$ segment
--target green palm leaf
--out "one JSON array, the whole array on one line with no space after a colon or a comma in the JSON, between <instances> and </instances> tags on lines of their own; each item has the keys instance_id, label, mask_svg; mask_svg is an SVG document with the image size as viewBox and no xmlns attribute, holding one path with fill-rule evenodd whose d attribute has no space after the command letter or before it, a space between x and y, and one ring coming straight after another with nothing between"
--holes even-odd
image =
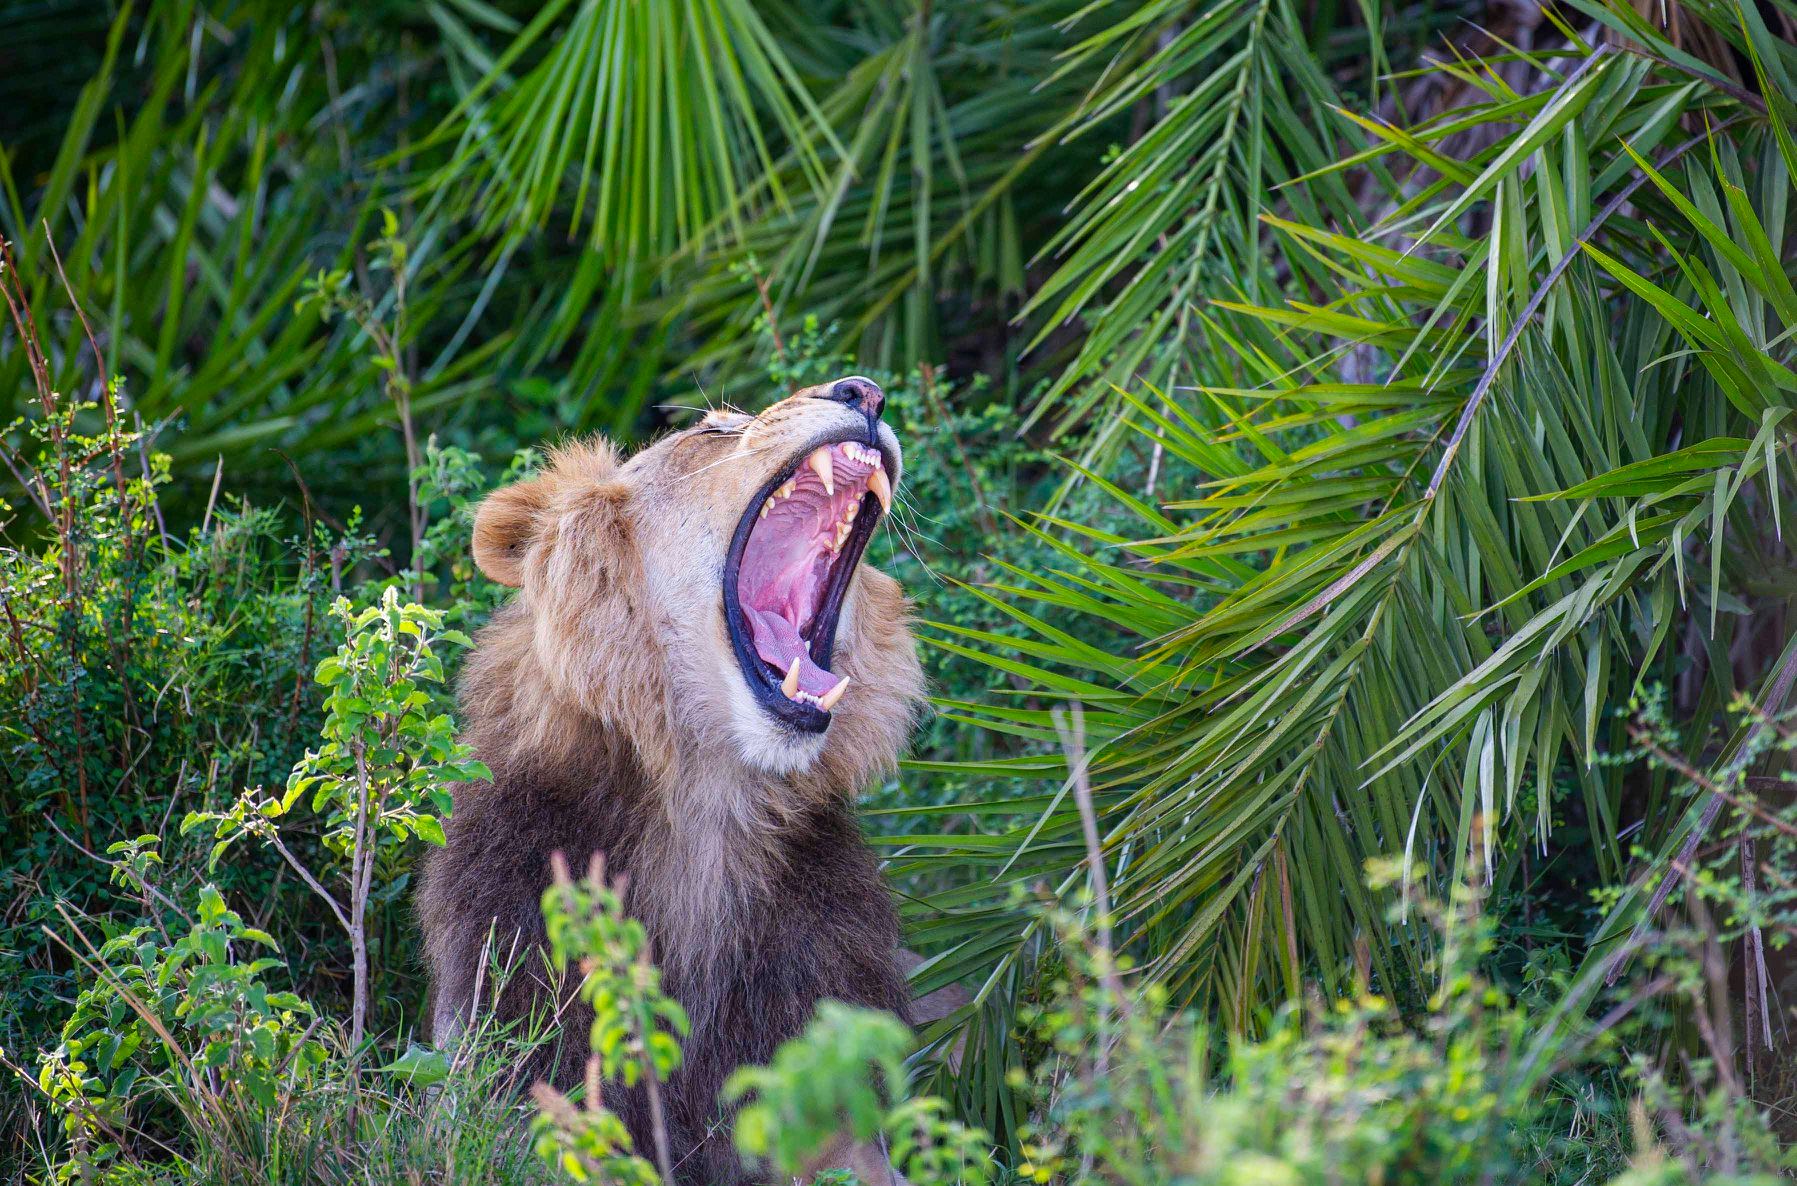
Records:
<instances>
[{"instance_id":1,"label":"green palm leaf","mask_svg":"<svg viewBox=\"0 0 1797 1186\"><path fill-rule=\"evenodd\" d=\"M1029 681L1022 707L955 708L1017 738L1049 738L1048 705L1090 699L1092 779L1119 930L1156 980L1247 1028L1308 981L1335 992L1364 964L1389 992L1428 991L1431 941L1390 913L1416 892L1440 895L1475 868L1500 889L1526 878L1535 854L1567 842L1602 880L1635 887L1595 939L1625 934L1699 817L1667 810L1664 783L1597 760L1627 746L1618 711L1643 684L1676 685L1694 749L1737 694L1765 694L1778 651L1733 663L1772 590L1757 578L1784 518L1776 469L1791 465L1792 344L1782 232L1791 184L1781 139L1740 96L1653 61L1593 47L1584 63L1521 97L1496 84L1420 126L1376 129L1385 168L1407 157L1415 179L1374 228L1329 219L1322 201L1265 220L1294 266L1292 287L1212 303L1175 362L1197 381L1174 391L1124 383L1113 430L1171 465L1152 501L1125 467L1101 471L1117 506L1104 532L1047 516L1031 528L1068 558L1063 572L1010 573L996 594L1026 643L985 639L987 662ZM991 870L940 902L962 927L1004 933L1003 887L1024 877L1070 893L1086 862L1071 801L1025 782L1008 828L989 810L913 850L913 868ZM1159 206L1117 188L1078 227L1117 226L1085 267L1111 269ZM1364 889L1368 861L1394 861L1404 872L1388 891ZM1162 181L1187 201L1206 192L1202 173ZM1625 831L1658 859L1633 870ZM1081 308L1075 269L1057 290ZM1020 936L1005 959L1026 961L1032 938ZM1690 140L1680 120L1716 129Z\"/></svg>"},{"instance_id":2,"label":"green palm leaf","mask_svg":"<svg viewBox=\"0 0 1797 1186\"><path fill-rule=\"evenodd\" d=\"M648 5L621 0L579 0L563 25L569 0L545 6L516 37L435 136L457 138L457 148L430 183L430 191L472 212L483 233L505 240L561 219L570 238L579 235L610 260L634 265L739 236L751 196L781 208L788 205L787 183L775 160L789 148L797 182L817 190L825 184L824 150L843 151L774 35L747 0L686 0ZM547 41L548 49L513 83L509 73Z\"/></svg>"}]
</instances>

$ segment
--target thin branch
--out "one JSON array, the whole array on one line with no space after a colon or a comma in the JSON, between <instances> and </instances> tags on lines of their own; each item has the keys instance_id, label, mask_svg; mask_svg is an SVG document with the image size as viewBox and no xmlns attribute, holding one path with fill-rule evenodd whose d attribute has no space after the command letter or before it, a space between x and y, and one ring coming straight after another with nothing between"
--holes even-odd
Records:
<instances>
[{"instance_id":1,"label":"thin branch","mask_svg":"<svg viewBox=\"0 0 1797 1186\"><path fill-rule=\"evenodd\" d=\"M1689 870L1697 849L1709 832L1727 799L1717 785L1699 818L1651 898L1638 926L1645 926L1659 910L1678 883ZM1770 718L1782 709L1797 678L1797 645L1788 650L1782 663L1775 673L1765 701L1769 708L1766 715L1757 718L1742 741L1729 767L1722 772L1722 778L1732 777L1751 754L1754 742L1767 727ZM1623 971L1628 950L1617 954L1606 975L1606 983L1613 984Z\"/></svg>"},{"instance_id":2,"label":"thin branch","mask_svg":"<svg viewBox=\"0 0 1797 1186\"><path fill-rule=\"evenodd\" d=\"M64 832L51 815L45 812L42 817L57 834L62 839L90 859L114 869L121 867L125 863L116 861L96 853ZM192 924L193 919L181 906L152 884L145 879L133 877L137 882L158 901L173 911L187 923Z\"/></svg>"},{"instance_id":3,"label":"thin branch","mask_svg":"<svg viewBox=\"0 0 1797 1186\"><path fill-rule=\"evenodd\" d=\"M1073 793L1081 820L1096 910L1099 942L1106 951L1112 950L1110 923L1111 907L1104 855L1098 830L1088 774L1088 758L1084 743L1083 705L1076 701L1068 709L1054 708L1050 713L1069 765Z\"/></svg>"},{"instance_id":4,"label":"thin branch","mask_svg":"<svg viewBox=\"0 0 1797 1186\"><path fill-rule=\"evenodd\" d=\"M1797 827L1761 806L1731 794L1726 787L1693 766L1683 758L1666 750L1644 729L1631 723L1627 731L1643 748L1646 752L1695 785L1709 792L1718 799L1792 837L1797 837Z\"/></svg>"},{"instance_id":5,"label":"thin branch","mask_svg":"<svg viewBox=\"0 0 1797 1186\"><path fill-rule=\"evenodd\" d=\"M657 1075L646 1044L638 1056L644 1075L644 1088L649 1110L656 1164L664 1183L674 1183L671 1153L671 1144ZM649 963L646 947L639 957L644 966ZM589 1067L598 1061L595 1057Z\"/></svg>"},{"instance_id":6,"label":"thin branch","mask_svg":"<svg viewBox=\"0 0 1797 1186\"><path fill-rule=\"evenodd\" d=\"M46 518L50 519L53 515L43 483L43 477L21 456L16 464L9 450L0 442L0 462L4 464ZM17 466L21 464L32 471L36 481L29 480Z\"/></svg>"},{"instance_id":7,"label":"thin branch","mask_svg":"<svg viewBox=\"0 0 1797 1186\"><path fill-rule=\"evenodd\" d=\"M352 995L351 1050L359 1050L363 1038L368 1006L368 977L365 910L366 900L361 873L363 862L368 859L370 790L365 746L358 736L352 743L355 763L358 798L350 876L351 886L350 917L346 924L352 944Z\"/></svg>"},{"instance_id":8,"label":"thin branch","mask_svg":"<svg viewBox=\"0 0 1797 1186\"><path fill-rule=\"evenodd\" d=\"M316 596L312 584L317 568L315 518L309 489L292 458L285 451L275 450L287 465L301 494L305 536L304 565L300 586L304 599L303 630L293 689L290 695L287 718L287 727L290 733L296 725L304 687L311 670L310 651L314 639Z\"/></svg>"},{"instance_id":9,"label":"thin branch","mask_svg":"<svg viewBox=\"0 0 1797 1186\"><path fill-rule=\"evenodd\" d=\"M281 839L278 827L271 826L267 834L277 851L298 874L309 888L323 900L346 932L351 930L348 918L344 910L335 898L289 850Z\"/></svg>"},{"instance_id":10,"label":"thin branch","mask_svg":"<svg viewBox=\"0 0 1797 1186\"><path fill-rule=\"evenodd\" d=\"M222 479L223 459L220 453L215 460L215 470L208 499L202 519L200 530L200 535L203 541L210 527L212 516L216 505Z\"/></svg>"}]
</instances>

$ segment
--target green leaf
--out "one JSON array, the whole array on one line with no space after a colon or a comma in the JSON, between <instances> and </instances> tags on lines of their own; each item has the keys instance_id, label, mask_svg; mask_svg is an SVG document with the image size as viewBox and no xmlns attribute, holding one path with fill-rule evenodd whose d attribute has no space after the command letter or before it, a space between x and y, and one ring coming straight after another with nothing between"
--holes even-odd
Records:
<instances>
[{"instance_id":1,"label":"green leaf","mask_svg":"<svg viewBox=\"0 0 1797 1186\"><path fill-rule=\"evenodd\" d=\"M438 1050L412 1043L403 1054L388 1064L375 1068L378 1073L390 1075L420 1088L430 1087L447 1079L449 1072L449 1062L444 1053Z\"/></svg>"}]
</instances>

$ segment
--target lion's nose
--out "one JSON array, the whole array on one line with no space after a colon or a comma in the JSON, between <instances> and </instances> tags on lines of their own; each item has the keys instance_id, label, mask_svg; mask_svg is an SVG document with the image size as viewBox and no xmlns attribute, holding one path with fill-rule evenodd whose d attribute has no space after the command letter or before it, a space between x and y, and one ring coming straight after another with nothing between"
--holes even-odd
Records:
<instances>
[{"instance_id":1,"label":"lion's nose","mask_svg":"<svg viewBox=\"0 0 1797 1186\"><path fill-rule=\"evenodd\" d=\"M845 404L862 412L869 421L870 433L874 422L881 416L885 401L884 393L878 385L865 377L851 376L837 381L828 388L823 397Z\"/></svg>"}]
</instances>

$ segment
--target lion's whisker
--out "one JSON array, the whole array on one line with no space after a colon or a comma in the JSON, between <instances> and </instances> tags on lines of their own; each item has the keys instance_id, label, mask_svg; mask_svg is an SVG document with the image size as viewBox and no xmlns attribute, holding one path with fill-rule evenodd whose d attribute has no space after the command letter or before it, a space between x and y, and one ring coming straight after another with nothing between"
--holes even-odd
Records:
<instances>
[{"instance_id":1,"label":"lion's whisker","mask_svg":"<svg viewBox=\"0 0 1797 1186\"><path fill-rule=\"evenodd\" d=\"M902 551L910 556L929 579L937 585L946 587L947 582L934 568L925 557L922 549L913 542L906 541L900 544L893 545L895 552ZM907 530L903 523L890 516L882 526L891 531L903 537Z\"/></svg>"},{"instance_id":2,"label":"lion's whisker","mask_svg":"<svg viewBox=\"0 0 1797 1186\"><path fill-rule=\"evenodd\" d=\"M929 578L939 585L945 585L946 581L927 559L920 541L926 541L942 549L941 543L917 528L914 522L919 516L913 503L901 493L901 497L895 503L894 513L886 517L883 525L899 537L898 543L889 542L896 552L901 551L909 554ZM912 519L913 523L906 523L905 517Z\"/></svg>"},{"instance_id":3,"label":"lion's whisker","mask_svg":"<svg viewBox=\"0 0 1797 1186\"><path fill-rule=\"evenodd\" d=\"M925 540L939 549L947 552L947 549L940 540L917 526L916 520L921 517L931 522L936 522L927 516L920 516L910 511L911 522L903 524L905 530L915 538Z\"/></svg>"}]
</instances>

